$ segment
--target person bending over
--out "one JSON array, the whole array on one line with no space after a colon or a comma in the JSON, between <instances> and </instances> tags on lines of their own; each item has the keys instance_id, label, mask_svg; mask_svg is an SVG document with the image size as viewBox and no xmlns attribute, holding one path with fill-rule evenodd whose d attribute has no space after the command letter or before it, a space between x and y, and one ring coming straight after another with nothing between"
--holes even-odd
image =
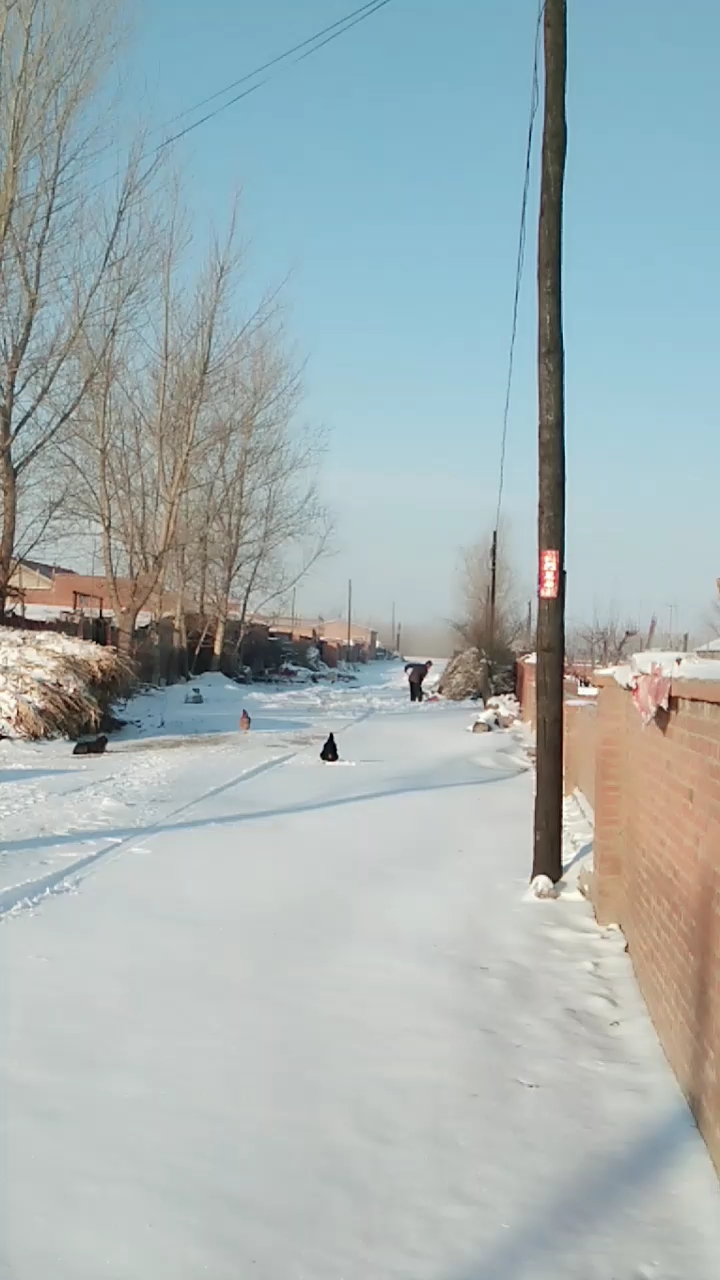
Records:
<instances>
[{"instance_id":1,"label":"person bending over","mask_svg":"<svg viewBox=\"0 0 720 1280\"><path fill-rule=\"evenodd\" d=\"M426 663L410 663L406 665L405 672L408 676L411 702L422 702L423 698L423 682L432 667L432 662L428 660Z\"/></svg>"}]
</instances>

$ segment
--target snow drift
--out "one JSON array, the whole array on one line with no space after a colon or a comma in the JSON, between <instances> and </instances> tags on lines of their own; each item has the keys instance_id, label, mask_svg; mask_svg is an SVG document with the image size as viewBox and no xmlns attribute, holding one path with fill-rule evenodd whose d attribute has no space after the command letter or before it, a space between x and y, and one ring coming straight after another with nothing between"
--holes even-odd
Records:
<instances>
[{"instance_id":1,"label":"snow drift","mask_svg":"<svg viewBox=\"0 0 720 1280\"><path fill-rule=\"evenodd\" d=\"M0 736L30 740L62 736L73 737L98 729L104 714L114 699L129 691L132 681L132 669L113 649L52 632L28 632L0 627Z\"/></svg>"}]
</instances>

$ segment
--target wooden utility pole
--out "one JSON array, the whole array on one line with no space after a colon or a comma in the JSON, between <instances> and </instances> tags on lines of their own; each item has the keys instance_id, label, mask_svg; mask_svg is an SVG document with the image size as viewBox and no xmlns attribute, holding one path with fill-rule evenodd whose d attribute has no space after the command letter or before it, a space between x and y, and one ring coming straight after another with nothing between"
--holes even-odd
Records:
<instances>
[{"instance_id":1,"label":"wooden utility pole","mask_svg":"<svg viewBox=\"0 0 720 1280\"><path fill-rule=\"evenodd\" d=\"M496 621L497 585L497 567L498 533L497 527L493 532L492 536L490 562L490 571L489 628L488 658L492 664L494 658Z\"/></svg>"},{"instance_id":2,"label":"wooden utility pole","mask_svg":"<svg viewBox=\"0 0 720 1280\"><path fill-rule=\"evenodd\" d=\"M348 611L347 634L347 661L350 662L350 657L352 642L352 580L349 580L348 587Z\"/></svg>"},{"instance_id":3,"label":"wooden utility pole","mask_svg":"<svg viewBox=\"0 0 720 1280\"><path fill-rule=\"evenodd\" d=\"M565 645L565 452L564 429L564 358L562 312L562 247L563 199L567 135L566 130L567 24L566 0L546 0L544 14L545 99L538 251L539 546L539 593L537 627L537 779L535 809L533 879L543 875L556 884L562 877L563 728L563 696Z\"/></svg>"}]
</instances>

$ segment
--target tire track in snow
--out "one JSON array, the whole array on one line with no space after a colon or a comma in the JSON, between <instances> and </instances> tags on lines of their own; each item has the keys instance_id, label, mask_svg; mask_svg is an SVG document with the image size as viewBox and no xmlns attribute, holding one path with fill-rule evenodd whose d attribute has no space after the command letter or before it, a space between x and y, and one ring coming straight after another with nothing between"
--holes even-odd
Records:
<instances>
[{"instance_id":1,"label":"tire track in snow","mask_svg":"<svg viewBox=\"0 0 720 1280\"><path fill-rule=\"evenodd\" d=\"M139 829L118 840L109 836L104 838L112 842L103 848L43 875L0 890L0 921L36 906L45 897L69 891L81 882L83 874L116 854L120 854L138 838ZM143 836L148 837L161 826L165 826L195 806L233 789L240 784L288 763L309 748L309 744L304 743L294 750L252 766L225 782L210 788L171 811L162 815L142 828ZM361 714L346 721L336 732L342 733L367 720L376 712L376 708L369 708Z\"/></svg>"},{"instance_id":2,"label":"tire track in snow","mask_svg":"<svg viewBox=\"0 0 720 1280\"><path fill-rule=\"evenodd\" d=\"M118 854L138 839L140 828L102 849L46 874L0 891L0 921L37 905L44 897L67 891L82 879L82 874L114 854ZM223 783L209 789L142 828L143 837L151 836L160 826L169 823L193 807L255 777L287 763L300 753L299 749L251 767Z\"/></svg>"}]
</instances>

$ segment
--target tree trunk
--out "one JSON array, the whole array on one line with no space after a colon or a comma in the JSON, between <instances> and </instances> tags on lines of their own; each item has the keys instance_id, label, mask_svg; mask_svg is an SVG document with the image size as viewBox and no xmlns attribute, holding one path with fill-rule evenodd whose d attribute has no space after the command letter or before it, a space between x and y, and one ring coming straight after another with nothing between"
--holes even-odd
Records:
<instances>
[{"instance_id":1,"label":"tree trunk","mask_svg":"<svg viewBox=\"0 0 720 1280\"><path fill-rule=\"evenodd\" d=\"M122 656L128 658L132 657L133 647L133 641L137 616L137 611L125 609L116 611L117 639L117 651Z\"/></svg>"},{"instance_id":2,"label":"tree trunk","mask_svg":"<svg viewBox=\"0 0 720 1280\"><path fill-rule=\"evenodd\" d=\"M178 652L178 676L182 679L187 679L189 668L188 641L186 618L181 600L176 613L174 639Z\"/></svg>"},{"instance_id":3,"label":"tree trunk","mask_svg":"<svg viewBox=\"0 0 720 1280\"><path fill-rule=\"evenodd\" d=\"M213 649L212 670L216 672L220 670L223 657L227 620L223 617L217 620Z\"/></svg>"},{"instance_id":4,"label":"tree trunk","mask_svg":"<svg viewBox=\"0 0 720 1280\"><path fill-rule=\"evenodd\" d=\"M556 884L562 877L563 728L565 570L564 566L565 536L564 355L562 317L562 240L563 196L566 150L566 88L567 24L566 0L546 0L544 18L545 106L538 250L539 533L539 553L554 553L555 585L540 590L537 625L537 776L535 810L533 878L544 876Z\"/></svg>"},{"instance_id":5,"label":"tree trunk","mask_svg":"<svg viewBox=\"0 0 720 1280\"><path fill-rule=\"evenodd\" d=\"M2 533L0 537L0 621L4 618L14 555L17 519L17 478L10 453L9 442L2 455L2 483L3 505Z\"/></svg>"},{"instance_id":6,"label":"tree trunk","mask_svg":"<svg viewBox=\"0 0 720 1280\"><path fill-rule=\"evenodd\" d=\"M157 686L160 684L162 676L162 670L160 638L160 630L158 621L154 619L149 629L148 636L152 644L152 683Z\"/></svg>"},{"instance_id":7,"label":"tree trunk","mask_svg":"<svg viewBox=\"0 0 720 1280\"><path fill-rule=\"evenodd\" d=\"M197 662L209 629L209 621L204 623L203 629L197 641L193 655L193 659L190 670L191 675L195 674L197 666Z\"/></svg>"}]
</instances>

